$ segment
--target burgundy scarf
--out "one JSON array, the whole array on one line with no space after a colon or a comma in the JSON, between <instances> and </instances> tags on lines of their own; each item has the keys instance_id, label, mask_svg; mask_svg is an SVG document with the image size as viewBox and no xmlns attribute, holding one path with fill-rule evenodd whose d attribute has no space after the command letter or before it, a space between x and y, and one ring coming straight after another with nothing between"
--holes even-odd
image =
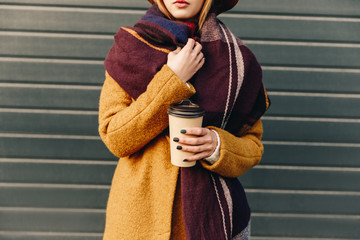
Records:
<instances>
[{"instance_id":1,"label":"burgundy scarf","mask_svg":"<svg viewBox=\"0 0 360 240\"><path fill-rule=\"evenodd\" d=\"M204 24L199 42L203 45L203 51L206 61L204 65L190 81L196 89L196 94L190 99L205 109L204 126L215 126L226 130L234 134L244 134L263 114L269 106L269 101L262 83L261 68L251 51L237 38L230 31L226 26L217 19L215 13L210 13ZM246 233L250 218L250 211L243 188L237 178L226 178L206 170L198 164L193 168L181 168L181 189L186 236L188 240L209 240L246 239ZM145 91L148 84L167 61L168 52L186 44L188 37L196 37L190 24L171 21L165 17L155 5L132 27L121 28L115 36L115 43L111 49L105 61L105 67L108 72L131 97L136 99Z\"/></svg>"}]
</instances>

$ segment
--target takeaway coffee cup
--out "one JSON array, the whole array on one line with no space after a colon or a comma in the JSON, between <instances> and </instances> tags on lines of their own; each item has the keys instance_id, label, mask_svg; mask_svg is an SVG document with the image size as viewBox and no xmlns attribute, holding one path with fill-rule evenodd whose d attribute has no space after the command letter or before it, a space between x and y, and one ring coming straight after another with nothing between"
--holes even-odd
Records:
<instances>
[{"instance_id":1,"label":"takeaway coffee cup","mask_svg":"<svg viewBox=\"0 0 360 240\"><path fill-rule=\"evenodd\" d=\"M171 163L176 166L183 167L191 167L195 165L197 161L189 162L184 162L183 160L194 154L177 149L178 143L173 141L174 137L188 138L193 136L186 135L181 133L180 131L185 128L198 127L202 126L203 117L205 112L203 108L198 105L193 103L189 100L183 100L182 102L171 104L168 110L169 118L170 146L171 156Z\"/></svg>"}]
</instances>

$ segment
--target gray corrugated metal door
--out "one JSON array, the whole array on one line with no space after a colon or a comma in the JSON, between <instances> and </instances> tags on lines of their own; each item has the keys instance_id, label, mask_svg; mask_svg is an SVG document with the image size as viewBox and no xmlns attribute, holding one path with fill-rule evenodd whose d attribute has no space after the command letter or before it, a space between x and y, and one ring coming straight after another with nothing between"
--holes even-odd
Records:
<instances>
[{"instance_id":1,"label":"gray corrugated metal door","mask_svg":"<svg viewBox=\"0 0 360 240\"><path fill-rule=\"evenodd\" d=\"M121 25L132 25L144 12L149 5L145 0L120 1L116 0L61 0L0 0L0 238L21 240L38 239L101 239L104 223L104 214L109 187L116 160L106 149L97 135L97 111L99 94L104 77L103 60L113 41L113 35ZM266 239L360 239L360 49L360 2L356 0L243 0L230 12L221 16L222 20L252 49L263 66L265 83L273 104L264 119L264 133L265 153L262 164L240 177L246 188L253 211L252 230L255 240Z\"/></svg>"}]
</instances>

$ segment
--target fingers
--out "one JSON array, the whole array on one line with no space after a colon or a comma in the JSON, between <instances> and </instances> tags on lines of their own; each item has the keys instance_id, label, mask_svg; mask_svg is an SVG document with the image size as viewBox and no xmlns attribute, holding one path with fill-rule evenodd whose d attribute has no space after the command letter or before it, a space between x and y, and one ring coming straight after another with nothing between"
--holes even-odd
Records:
<instances>
[{"instance_id":1,"label":"fingers","mask_svg":"<svg viewBox=\"0 0 360 240\"><path fill-rule=\"evenodd\" d=\"M212 136L208 134L206 135L201 137L187 138L179 138L179 144L193 146L198 146L207 144L211 144L213 140L211 137ZM193 152L200 152L197 150L193 150L195 151L190 151Z\"/></svg>"},{"instance_id":2,"label":"fingers","mask_svg":"<svg viewBox=\"0 0 360 240\"><path fill-rule=\"evenodd\" d=\"M213 147L211 143L208 143L206 144L194 146L188 145L179 145L178 150L184 151L187 152L194 153L194 155L187 157L188 162L189 161L193 161L200 160L204 158L209 157L213 152Z\"/></svg>"},{"instance_id":3,"label":"fingers","mask_svg":"<svg viewBox=\"0 0 360 240\"><path fill-rule=\"evenodd\" d=\"M195 61L196 63L197 61L197 66L195 70L196 70L196 72L204 65L205 61L204 55L202 53L198 55Z\"/></svg>"},{"instance_id":4,"label":"fingers","mask_svg":"<svg viewBox=\"0 0 360 240\"><path fill-rule=\"evenodd\" d=\"M194 155L187 158L185 162L189 162L201 160L210 156L212 154L209 152L203 152L195 154Z\"/></svg>"},{"instance_id":5,"label":"fingers","mask_svg":"<svg viewBox=\"0 0 360 240\"><path fill-rule=\"evenodd\" d=\"M186 44L183 49L188 50L192 50L196 44L197 43L194 39L188 38L188 40Z\"/></svg>"},{"instance_id":6,"label":"fingers","mask_svg":"<svg viewBox=\"0 0 360 240\"><path fill-rule=\"evenodd\" d=\"M199 145L179 145L178 150L181 150L185 152L195 153L208 152L210 153L212 149L212 144L208 143L207 144ZM209 154L209 155L210 156L212 154Z\"/></svg>"},{"instance_id":7,"label":"fingers","mask_svg":"<svg viewBox=\"0 0 360 240\"><path fill-rule=\"evenodd\" d=\"M169 53L169 57L173 57L177 55L181 50L181 49L179 46L177 49Z\"/></svg>"},{"instance_id":8,"label":"fingers","mask_svg":"<svg viewBox=\"0 0 360 240\"><path fill-rule=\"evenodd\" d=\"M191 128L186 128L181 131L181 133L182 133L186 135L202 136L205 135L211 131L207 128L197 127L193 127Z\"/></svg>"},{"instance_id":9,"label":"fingers","mask_svg":"<svg viewBox=\"0 0 360 240\"><path fill-rule=\"evenodd\" d=\"M203 55L201 51L202 49L202 45L198 42L197 42L193 39L189 38L187 43L184 47L183 50L188 52L196 58L200 53L203 57Z\"/></svg>"},{"instance_id":10,"label":"fingers","mask_svg":"<svg viewBox=\"0 0 360 240\"><path fill-rule=\"evenodd\" d=\"M200 61L195 70L196 72L201 69L205 62L205 58L203 57Z\"/></svg>"},{"instance_id":11,"label":"fingers","mask_svg":"<svg viewBox=\"0 0 360 240\"><path fill-rule=\"evenodd\" d=\"M202 45L200 43L196 42L195 45L195 46L192 51L192 54L195 58L195 62L200 62L200 61L204 56L201 50L202 50Z\"/></svg>"},{"instance_id":12,"label":"fingers","mask_svg":"<svg viewBox=\"0 0 360 240\"><path fill-rule=\"evenodd\" d=\"M184 82L186 82L192 78L204 64L205 60L204 61L204 56L202 52L202 48L201 44L197 42L193 39L188 39L187 43L182 49L178 48L168 54L167 64L180 79Z\"/></svg>"},{"instance_id":13,"label":"fingers","mask_svg":"<svg viewBox=\"0 0 360 240\"><path fill-rule=\"evenodd\" d=\"M195 59L195 63L197 63L196 70L195 68L196 72L204 65L205 61L204 55L201 50L202 50L202 45L199 43L197 41L193 51L194 55L196 55Z\"/></svg>"},{"instance_id":14,"label":"fingers","mask_svg":"<svg viewBox=\"0 0 360 240\"><path fill-rule=\"evenodd\" d=\"M172 52L172 53L177 54L181 51L181 47L177 47L177 49L173 51Z\"/></svg>"},{"instance_id":15,"label":"fingers","mask_svg":"<svg viewBox=\"0 0 360 240\"><path fill-rule=\"evenodd\" d=\"M202 49L202 45L198 42L195 42L195 47L193 49L194 52L199 53L200 53Z\"/></svg>"},{"instance_id":16,"label":"fingers","mask_svg":"<svg viewBox=\"0 0 360 240\"><path fill-rule=\"evenodd\" d=\"M211 156L215 149L217 145L217 139L216 134L212 131L206 128L202 128L191 128L183 129L182 132L184 134L193 136L195 137L189 137L175 138L172 140L178 143L177 149L183 151L193 153L195 154L187 159L189 161L194 161L202 159Z\"/></svg>"}]
</instances>

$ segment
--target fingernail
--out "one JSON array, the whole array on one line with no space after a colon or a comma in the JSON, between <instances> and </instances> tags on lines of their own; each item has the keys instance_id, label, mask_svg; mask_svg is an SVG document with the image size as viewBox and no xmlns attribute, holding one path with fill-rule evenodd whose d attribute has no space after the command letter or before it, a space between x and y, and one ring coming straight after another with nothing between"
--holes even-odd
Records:
<instances>
[{"instance_id":1,"label":"fingernail","mask_svg":"<svg viewBox=\"0 0 360 240\"><path fill-rule=\"evenodd\" d=\"M174 142L179 142L179 138L175 137L173 139Z\"/></svg>"},{"instance_id":2,"label":"fingernail","mask_svg":"<svg viewBox=\"0 0 360 240\"><path fill-rule=\"evenodd\" d=\"M179 150L182 150L182 146L177 146L178 151Z\"/></svg>"},{"instance_id":3,"label":"fingernail","mask_svg":"<svg viewBox=\"0 0 360 240\"><path fill-rule=\"evenodd\" d=\"M184 129L180 131L180 133L185 134L186 133L186 129L185 131Z\"/></svg>"},{"instance_id":4,"label":"fingernail","mask_svg":"<svg viewBox=\"0 0 360 240\"><path fill-rule=\"evenodd\" d=\"M184 159L183 162L188 162L188 160L186 159Z\"/></svg>"}]
</instances>

